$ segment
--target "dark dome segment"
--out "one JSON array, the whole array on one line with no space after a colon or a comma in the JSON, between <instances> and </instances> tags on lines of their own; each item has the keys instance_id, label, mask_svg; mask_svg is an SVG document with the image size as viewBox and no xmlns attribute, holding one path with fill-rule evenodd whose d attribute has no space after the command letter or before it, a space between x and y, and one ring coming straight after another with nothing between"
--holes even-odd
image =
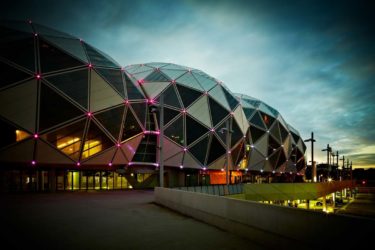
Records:
<instances>
[{"instance_id":1,"label":"dark dome segment","mask_svg":"<svg viewBox=\"0 0 375 250\"><path fill-rule=\"evenodd\" d=\"M247 133L246 140L249 145L245 159L241 164L250 170L254 170L283 173L284 172L291 172L295 173L303 170L305 166L304 158L304 154L306 147L298 131L285 122L285 121L278 111L265 103L255 98L241 94L236 94L242 106L247 120L249 124L249 129Z\"/></svg>"},{"instance_id":2,"label":"dark dome segment","mask_svg":"<svg viewBox=\"0 0 375 250\"><path fill-rule=\"evenodd\" d=\"M248 128L248 124L239 102L223 83L199 70L170 63L147 63L127 66L125 70L129 76L144 92L150 104L158 103L161 95L164 95L164 110L166 119L165 126L165 143L164 148L166 148L165 164L171 166L182 166L198 168L221 169L225 160L226 145L225 134L220 132L225 126L228 119L232 120L232 139L231 148L233 149L243 142L244 136Z\"/></svg>"},{"instance_id":3,"label":"dark dome segment","mask_svg":"<svg viewBox=\"0 0 375 250\"><path fill-rule=\"evenodd\" d=\"M18 162L38 164L76 164L82 166L104 164L125 164L131 160L143 134L145 123L146 100L142 92L128 77L118 63L109 56L76 37L33 22L5 21L0 23L0 66L3 77L0 81L0 125L1 129L0 160L6 162Z\"/></svg>"}]
</instances>

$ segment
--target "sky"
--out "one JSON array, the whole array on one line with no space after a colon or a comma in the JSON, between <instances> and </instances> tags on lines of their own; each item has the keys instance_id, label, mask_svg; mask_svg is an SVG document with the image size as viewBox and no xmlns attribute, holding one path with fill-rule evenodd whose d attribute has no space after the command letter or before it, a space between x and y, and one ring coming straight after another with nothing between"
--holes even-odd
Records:
<instances>
[{"instance_id":1,"label":"sky","mask_svg":"<svg viewBox=\"0 0 375 250\"><path fill-rule=\"evenodd\" d=\"M313 130L316 141L314 146L315 160L319 163L326 163L326 153L321 151L328 143L333 150L353 162L353 168L364 168L375 167L375 14L375 4L368 1L302 1L269 1L233 0L229 1L199 0L144 0L130 1L126 0L54 1L3 1L0 15L1 19L31 20L71 34L80 38L110 55L122 65L152 62L170 62L199 69L224 82L232 92L246 94L261 100L278 110L289 124L298 129L303 139L309 139ZM306 160L311 160L310 143L307 143Z\"/></svg>"}]
</instances>

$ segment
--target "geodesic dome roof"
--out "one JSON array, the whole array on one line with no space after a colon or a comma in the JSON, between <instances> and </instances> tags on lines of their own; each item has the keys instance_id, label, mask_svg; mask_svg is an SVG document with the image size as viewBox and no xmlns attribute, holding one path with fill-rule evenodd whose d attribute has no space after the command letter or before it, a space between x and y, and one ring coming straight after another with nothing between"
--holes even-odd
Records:
<instances>
[{"instance_id":1,"label":"geodesic dome roof","mask_svg":"<svg viewBox=\"0 0 375 250\"><path fill-rule=\"evenodd\" d=\"M241 104L250 127L247 136L247 143L251 144L247 154L248 162L248 168L251 170L259 170L281 172L299 172L305 167L304 158L304 154L306 147L298 131L288 124L285 121L278 111L265 103L255 98L242 94L236 94Z\"/></svg>"},{"instance_id":2,"label":"geodesic dome roof","mask_svg":"<svg viewBox=\"0 0 375 250\"><path fill-rule=\"evenodd\" d=\"M2 161L65 164L77 163L82 164L123 164L129 162L132 158L140 140L145 122L145 112L146 106L143 93L130 81L117 62L104 53L78 38L35 23L27 22L12 22L0 23L0 66L3 77L0 82L0 124L1 128L0 157Z\"/></svg>"},{"instance_id":3,"label":"geodesic dome roof","mask_svg":"<svg viewBox=\"0 0 375 250\"><path fill-rule=\"evenodd\" d=\"M303 157L305 146L297 131L286 123L278 111L257 99L243 95L235 95L220 81L199 70L170 63L152 63L131 65L123 68L108 55L76 37L32 22L17 22L13 21L0 23L0 67L3 77L0 82L0 162L15 163L69 165L73 164L78 166L152 164L157 166L156 145L159 132L158 123L159 119L158 114L149 112L149 107L159 103L160 95L164 95L164 158L166 166L193 168L221 169L226 164L226 135L224 131L227 122L231 123L230 161L231 169L244 168L251 170L298 172L304 165Z\"/></svg>"},{"instance_id":4,"label":"geodesic dome roof","mask_svg":"<svg viewBox=\"0 0 375 250\"><path fill-rule=\"evenodd\" d=\"M159 103L160 94L164 94L165 132L165 164L167 165L199 168L204 167L211 169L221 169L225 160L226 144L225 133L220 132L226 125L226 121L233 118L232 129L231 149L242 141L247 129L248 125L239 102L225 85L216 79L199 70L170 63L148 63L143 64L132 65L125 67L125 71L129 74L129 78L138 83L151 103Z\"/></svg>"}]
</instances>

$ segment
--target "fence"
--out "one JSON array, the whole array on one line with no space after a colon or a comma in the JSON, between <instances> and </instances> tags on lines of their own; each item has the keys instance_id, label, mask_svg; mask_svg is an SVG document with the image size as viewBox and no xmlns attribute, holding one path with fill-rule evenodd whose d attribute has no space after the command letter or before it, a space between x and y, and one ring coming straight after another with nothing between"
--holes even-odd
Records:
<instances>
[{"instance_id":1,"label":"fence","mask_svg":"<svg viewBox=\"0 0 375 250\"><path fill-rule=\"evenodd\" d=\"M198 186L178 187L173 189L177 189L185 191L195 192L208 194L215 195L224 196L225 194L226 185L210 185L206 186ZM228 194L230 195L243 193L243 184L236 184L232 185L228 185Z\"/></svg>"}]
</instances>

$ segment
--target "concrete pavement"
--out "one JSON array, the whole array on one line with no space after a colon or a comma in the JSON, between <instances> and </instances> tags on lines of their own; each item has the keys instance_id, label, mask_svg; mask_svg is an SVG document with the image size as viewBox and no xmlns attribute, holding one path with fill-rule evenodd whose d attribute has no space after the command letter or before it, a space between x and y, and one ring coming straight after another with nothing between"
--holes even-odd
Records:
<instances>
[{"instance_id":1,"label":"concrete pavement","mask_svg":"<svg viewBox=\"0 0 375 250\"><path fill-rule=\"evenodd\" d=\"M165 208L153 204L153 191L131 190L133 191L126 191L90 192L35 194L2 194L0 210L2 249L115 249L260 249L264 248L248 240L185 216L173 212Z\"/></svg>"}]
</instances>

